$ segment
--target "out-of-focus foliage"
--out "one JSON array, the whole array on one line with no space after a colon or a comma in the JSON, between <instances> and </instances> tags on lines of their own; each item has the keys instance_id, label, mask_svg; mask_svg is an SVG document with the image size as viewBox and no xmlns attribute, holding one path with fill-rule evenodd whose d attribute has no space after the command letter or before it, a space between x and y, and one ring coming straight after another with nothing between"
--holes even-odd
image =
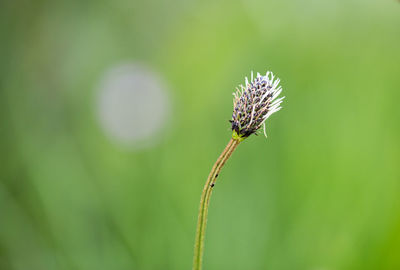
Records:
<instances>
[{"instance_id":1,"label":"out-of-focus foliage","mask_svg":"<svg viewBox=\"0 0 400 270\"><path fill-rule=\"evenodd\" d=\"M230 1L127 1L23 1L4 0L0 7L0 270L93 269L163 269L190 269L198 204L203 183L214 161L229 139L229 123L232 107L232 91L252 70L262 72L271 69L281 78L286 97L283 109L268 120L268 138L252 136L242 144L222 172L211 202L204 260L206 269L254 269L299 270L374 269L387 270L400 269L400 3L394 0L290 1ZM107 136L99 121L97 112L98 86L106 71L120 63L141 63L158 73L164 79L171 102L171 112L164 126L145 148L125 147ZM151 114L152 109L149 105L143 114Z\"/></svg>"}]
</instances>

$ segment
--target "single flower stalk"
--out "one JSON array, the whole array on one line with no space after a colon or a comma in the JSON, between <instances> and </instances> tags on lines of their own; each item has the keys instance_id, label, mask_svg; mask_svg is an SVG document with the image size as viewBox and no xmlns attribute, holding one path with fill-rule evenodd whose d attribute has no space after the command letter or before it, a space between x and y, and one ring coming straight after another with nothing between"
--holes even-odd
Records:
<instances>
[{"instance_id":1,"label":"single flower stalk","mask_svg":"<svg viewBox=\"0 0 400 270\"><path fill-rule=\"evenodd\" d=\"M193 270L201 270L202 266L202 260L204 248L204 241L209 202L211 194L218 176L222 168L238 145L245 139L256 132L263 126L266 137L266 126L265 121L274 113L281 109L280 105L284 97L278 98L282 90L282 86L278 86L281 79L275 77L272 72L268 71L264 77L257 72L257 77L253 79L253 73L251 73L251 79L250 83L246 77L244 86L240 85L234 95L232 120L231 118L232 137L228 144L219 157L213 167L208 177L201 196L195 242L194 258L193 263Z\"/></svg>"}]
</instances>

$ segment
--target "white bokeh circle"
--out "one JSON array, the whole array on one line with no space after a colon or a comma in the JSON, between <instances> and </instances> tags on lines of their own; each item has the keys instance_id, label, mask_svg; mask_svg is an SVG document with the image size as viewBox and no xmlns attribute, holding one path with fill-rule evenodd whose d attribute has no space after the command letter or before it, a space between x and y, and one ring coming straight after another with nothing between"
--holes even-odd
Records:
<instances>
[{"instance_id":1,"label":"white bokeh circle","mask_svg":"<svg viewBox=\"0 0 400 270\"><path fill-rule=\"evenodd\" d=\"M134 63L132 64L123 64L112 67L105 73L100 82L98 92L97 113L100 124L107 135L113 141L125 146L132 146L141 148L154 145L156 135L161 132L166 125L169 118L170 101L166 87L159 75L144 65Z\"/></svg>"}]
</instances>

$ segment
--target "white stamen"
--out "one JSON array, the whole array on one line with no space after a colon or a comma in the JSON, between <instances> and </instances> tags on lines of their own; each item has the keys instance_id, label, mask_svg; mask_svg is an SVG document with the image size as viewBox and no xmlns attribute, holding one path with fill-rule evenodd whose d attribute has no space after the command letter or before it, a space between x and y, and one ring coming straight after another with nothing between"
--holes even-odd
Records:
<instances>
[{"instance_id":1,"label":"white stamen","mask_svg":"<svg viewBox=\"0 0 400 270\"><path fill-rule=\"evenodd\" d=\"M279 77L278 79L276 79L273 85L273 88L276 88L280 81Z\"/></svg>"},{"instance_id":2,"label":"white stamen","mask_svg":"<svg viewBox=\"0 0 400 270\"><path fill-rule=\"evenodd\" d=\"M274 75L271 71L271 80L270 78L271 85L273 81L275 76Z\"/></svg>"},{"instance_id":3,"label":"white stamen","mask_svg":"<svg viewBox=\"0 0 400 270\"><path fill-rule=\"evenodd\" d=\"M286 96L282 97L274 101L271 105L271 107L272 107L279 103L280 104L285 97Z\"/></svg>"},{"instance_id":4,"label":"white stamen","mask_svg":"<svg viewBox=\"0 0 400 270\"><path fill-rule=\"evenodd\" d=\"M267 138L266 127L265 120L263 123L263 131L266 138Z\"/></svg>"},{"instance_id":5,"label":"white stamen","mask_svg":"<svg viewBox=\"0 0 400 270\"><path fill-rule=\"evenodd\" d=\"M252 112L251 115L251 119L248 125L249 126L250 126L253 120L255 108L255 104L253 104Z\"/></svg>"},{"instance_id":6,"label":"white stamen","mask_svg":"<svg viewBox=\"0 0 400 270\"><path fill-rule=\"evenodd\" d=\"M274 100L277 96L278 97L281 92L282 92L282 88L280 88L280 89L274 92L272 96L272 99L270 100Z\"/></svg>"}]
</instances>

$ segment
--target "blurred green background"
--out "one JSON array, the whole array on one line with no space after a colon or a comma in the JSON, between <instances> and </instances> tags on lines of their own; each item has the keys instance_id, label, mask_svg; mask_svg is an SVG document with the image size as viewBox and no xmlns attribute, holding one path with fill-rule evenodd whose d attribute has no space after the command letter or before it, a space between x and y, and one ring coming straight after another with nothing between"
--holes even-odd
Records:
<instances>
[{"instance_id":1,"label":"blurred green background","mask_svg":"<svg viewBox=\"0 0 400 270\"><path fill-rule=\"evenodd\" d=\"M0 222L0 270L95 269L191 269L194 235L201 190L211 167L230 137L229 122L232 110L232 92L252 70L263 73L270 69L281 78L285 97L282 110L267 121L268 138L252 136L241 145L223 170L211 201L204 259L204 269L296 269L319 270L354 269L400 269L400 5L396 0L300 1L260 1L254 0L212 1L177 0L173 1L103 1L6 1L0 3ZM121 68L131 80L126 84L119 82Z\"/></svg>"}]
</instances>

